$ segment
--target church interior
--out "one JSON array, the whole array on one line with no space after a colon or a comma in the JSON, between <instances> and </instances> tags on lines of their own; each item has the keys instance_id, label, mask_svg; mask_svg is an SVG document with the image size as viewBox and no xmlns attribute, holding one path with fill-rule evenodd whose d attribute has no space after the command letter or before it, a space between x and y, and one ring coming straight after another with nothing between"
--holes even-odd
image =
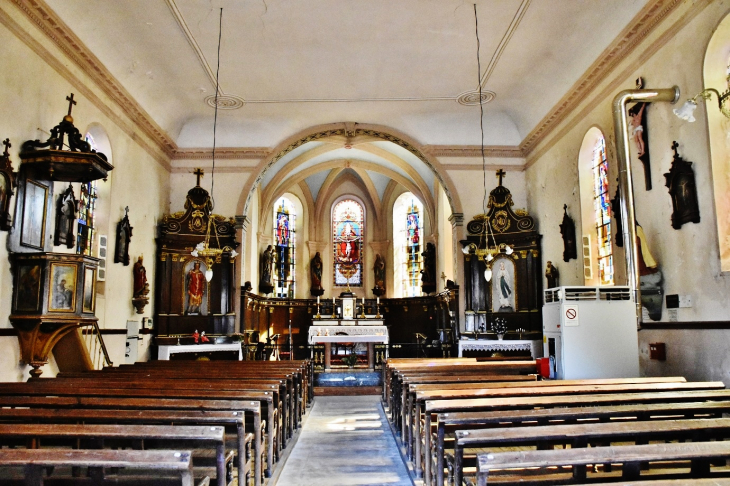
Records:
<instances>
[{"instance_id":1,"label":"church interior","mask_svg":"<svg viewBox=\"0 0 730 486\"><path fill-rule=\"evenodd\" d=\"M281 430L265 429L266 443L250 440L263 462L247 473L257 485L273 473L272 457L283 456L311 402L313 395L381 394L385 412L416 484L443 483L420 435L419 398L409 403L405 377L417 363L469 360L560 379L637 378L730 386L730 0L474 0L416 0L363 2L256 0L1 0L0 43L3 47L0 189L0 397L27 381L73 374L108 367L198 375L194 363L204 361L211 376L225 375L224 363L242 360L263 376L284 369L301 402L276 411ZM334 382L353 370L361 372L360 392L348 392Z\"/></svg>"}]
</instances>

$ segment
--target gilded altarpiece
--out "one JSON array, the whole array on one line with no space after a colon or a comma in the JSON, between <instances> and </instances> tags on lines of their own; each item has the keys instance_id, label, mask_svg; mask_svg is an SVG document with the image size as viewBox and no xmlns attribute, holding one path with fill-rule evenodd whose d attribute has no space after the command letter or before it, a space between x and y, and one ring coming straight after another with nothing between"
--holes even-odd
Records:
<instances>
[{"instance_id":1,"label":"gilded altarpiece","mask_svg":"<svg viewBox=\"0 0 730 486\"><path fill-rule=\"evenodd\" d=\"M199 183L188 192L183 211L164 216L158 228L157 249L155 332L159 336L191 335L195 331L209 335L225 335L235 332L235 258L231 257L231 250L238 248L240 242L236 241L235 220L211 213L214 207L208 192L200 187ZM225 250L214 259L193 256L192 252L205 238L209 223L209 217L213 219L209 244L211 248L220 248ZM209 282L204 276L209 269L213 272Z\"/></svg>"},{"instance_id":2,"label":"gilded altarpiece","mask_svg":"<svg viewBox=\"0 0 730 486\"><path fill-rule=\"evenodd\" d=\"M508 329L508 337L519 330L523 333L541 333L542 327L541 309L542 305L541 236L536 229L534 220L524 211L514 211L512 196L509 190L501 184L501 176L499 186L492 190L489 197L486 214L477 215L467 224L467 238L460 242L464 250L465 294L467 321L473 318L473 324L466 322L466 333L479 332L483 335L489 332L491 323L495 317L505 318ZM490 281L485 278L485 270L491 270Z\"/></svg>"}]
</instances>

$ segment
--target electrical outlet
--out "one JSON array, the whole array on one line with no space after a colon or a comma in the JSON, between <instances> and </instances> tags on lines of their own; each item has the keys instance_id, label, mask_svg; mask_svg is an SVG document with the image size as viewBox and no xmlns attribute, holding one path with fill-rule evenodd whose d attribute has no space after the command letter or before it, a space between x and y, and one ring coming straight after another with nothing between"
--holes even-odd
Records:
<instances>
[{"instance_id":1,"label":"electrical outlet","mask_svg":"<svg viewBox=\"0 0 730 486\"><path fill-rule=\"evenodd\" d=\"M679 307L682 308L687 308L692 307L692 300L691 295L680 295L679 298Z\"/></svg>"}]
</instances>

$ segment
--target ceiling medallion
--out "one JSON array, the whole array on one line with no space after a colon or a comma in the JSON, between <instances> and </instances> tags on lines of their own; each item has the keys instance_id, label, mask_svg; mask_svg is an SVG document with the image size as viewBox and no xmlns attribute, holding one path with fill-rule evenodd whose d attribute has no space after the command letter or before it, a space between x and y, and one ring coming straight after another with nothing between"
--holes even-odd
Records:
<instances>
[{"instance_id":1,"label":"ceiling medallion","mask_svg":"<svg viewBox=\"0 0 730 486\"><path fill-rule=\"evenodd\" d=\"M481 95L481 104L485 104L490 102L496 97L496 93L486 90L482 90L480 91L468 91L461 94L457 97L458 103L468 106L480 104L479 100Z\"/></svg>"},{"instance_id":2,"label":"ceiling medallion","mask_svg":"<svg viewBox=\"0 0 730 486\"><path fill-rule=\"evenodd\" d=\"M243 98L233 95L219 94L217 98L218 109L230 110L239 109L245 104L245 100ZM205 103L214 108L216 107L216 95L210 95L205 98Z\"/></svg>"}]
</instances>

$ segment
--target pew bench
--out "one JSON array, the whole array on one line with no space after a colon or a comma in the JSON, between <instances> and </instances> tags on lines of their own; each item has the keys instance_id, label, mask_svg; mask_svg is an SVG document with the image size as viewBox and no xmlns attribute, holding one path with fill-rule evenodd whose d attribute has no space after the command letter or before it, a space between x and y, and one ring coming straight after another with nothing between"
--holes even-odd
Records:
<instances>
[{"instance_id":1,"label":"pew bench","mask_svg":"<svg viewBox=\"0 0 730 486\"><path fill-rule=\"evenodd\" d=\"M245 433L244 412L201 411L195 410L182 411L144 410L67 409L23 408L0 408L0 428L5 424L26 424L30 423L53 424L78 423L127 424L139 424L208 425L227 426L235 428L235 439L232 444L237 453L238 476L241 486L249 484L253 470L253 451L254 433Z\"/></svg>"},{"instance_id":2,"label":"pew bench","mask_svg":"<svg viewBox=\"0 0 730 486\"><path fill-rule=\"evenodd\" d=\"M428 400L424 402L423 431L432 431L432 417L438 413L525 410L544 408L608 406L678 402L717 401L725 401L730 400L730 390L724 389L710 389L708 390L697 390L625 393L590 394L582 395L563 394L544 396L526 396L491 398L481 398L450 400ZM424 433L416 443L417 448L423 445L423 451L431 451L431 433ZM425 461L424 477L429 478L431 473L431 461ZM413 459L417 474L421 474L420 454Z\"/></svg>"},{"instance_id":3,"label":"pew bench","mask_svg":"<svg viewBox=\"0 0 730 486\"><path fill-rule=\"evenodd\" d=\"M156 480L157 476L164 472L173 473L180 477L179 484L183 486L194 486L191 451L151 450L146 451L132 450L78 450L56 449L0 449L0 468L23 467L24 484L28 486L42 486L44 482L44 471L48 468L78 467L87 468L94 484L103 484L103 468L120 468L150 471L154 471L155 475L150 481ZM73 478L74 483L79 482L81 478ZM205 480L197 485L208 484Z\"/></svg>"},{"instance_id":4,"label":"pew bench","mask_svg":"<svg viewBox=\"0 0 730 486\"><path fill-rule=\"evenodd\" d=\"M253 419L254 480L255 486L261 486L265 463L268 468L273 463L268 453L269 448L264 448L263 441L265 422L262 418L260 402L249 400L217 400L195 399L108 397L63 396L6 396L0 395L0 407L23 407L53 409L65 409L122 410L139 414L149 413L151 417L155 411L164 412L197 412L202 413L216 411L222 411L232 414L250 414Z\"/></svg>"},{"instance_id":5,"label":"pew bench","mask_svg":"<svg viewBox=\"0 0 730 486\"><path fill-rule=\"evenodd\" d=\"M516 472L530 468L536 468L538 472L545 472L548 468L559 467L570 468L571 476L566 480L570 484L581 484L593 478L593 474L587 475L588 466L607 464L621 464L622 480L627 481L642 479L642 465L654 462L685 462L691 471L683 473L678 471L670 476L677 479L704 477L711 477L713 473L712 465L718 461L726 462L730 457L730 441L709 442L626 445L587 448L521 451L515 452L489 452L477 454L476 486L487 486L492 476L499 485L526 484L539 484L539 474L532 470L527 481ZM544 484L555 484L554 476ZM728 473L727 468L723 466L725 478ZM668 476L659 479L670 479ZM466 484L474 484L470 481Z\"/></svg>"},{"instance_id":6,"label":"pew bench","mask_svg":"<svg viewBox=\"0 0 730 486\"><path fill-rule=\"evenodd\" d=\"M436 429L431 442L431 476L426 478L426 484L444 485L444 479L446 444L446 434L453 434L458 430L518 426L582 423L604 423L618 420L623 423L633 420L665 420L685 418L718 418L730 412L730 400L713 402L665 403L564 408L566 407L525 410L492 411L484 412L457 412L437 414Z\"/></svg>"},{"instance_id":7,"label":"pew bench","mask_svg":"<svg viewBox=\"0 0 730 486\"><path fill-rule=\"evenodd\" d=\"M512 427L493 429L458 430L455 435L454 455L452 459L450 468L453 472L453 483L460 486L466 465L464 451L468 448L480 448L533 447L539 450L550 449L557 445L576 449L599 445L603 447L618 442L631 442L639 444L655 441L678 441L695 443L713 440L723 440L730 435L730 419L721 418L717 419L697 419L600 423L551 425L528 427Z\"/></svg>"}]
</instances>

